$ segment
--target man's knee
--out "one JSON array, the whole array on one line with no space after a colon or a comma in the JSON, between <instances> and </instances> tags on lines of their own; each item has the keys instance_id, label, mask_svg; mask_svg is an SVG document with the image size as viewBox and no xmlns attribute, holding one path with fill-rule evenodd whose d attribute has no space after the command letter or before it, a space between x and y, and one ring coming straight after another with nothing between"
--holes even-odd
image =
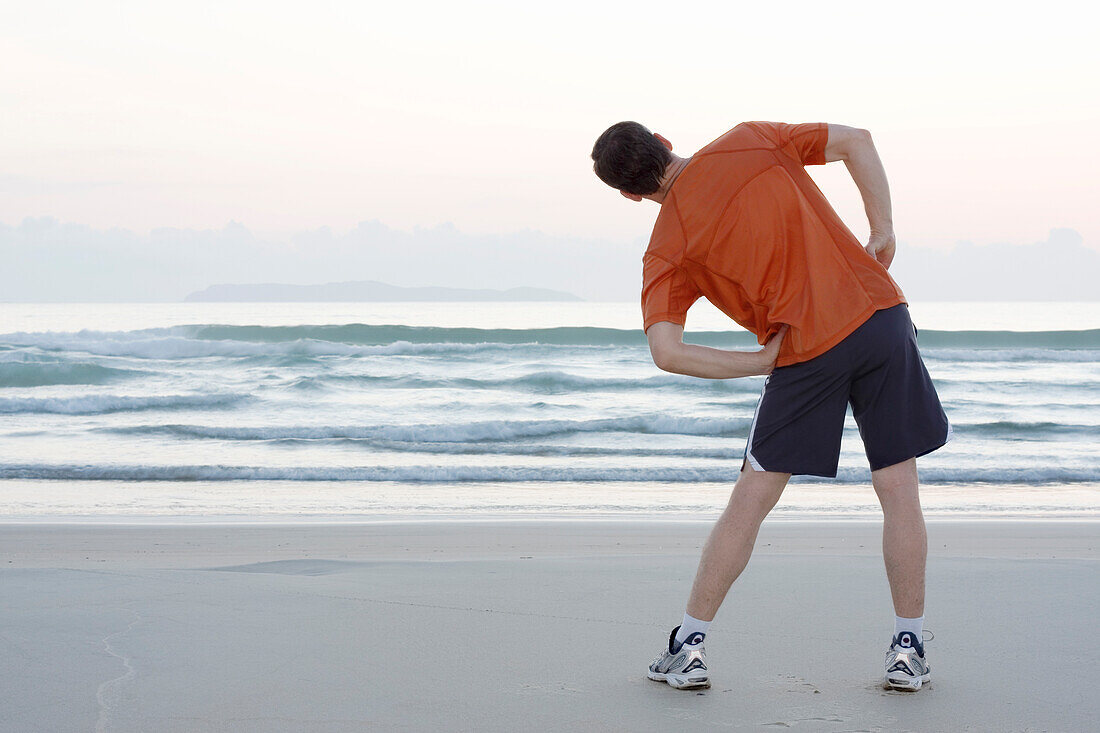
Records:
<instances>
[{"instance_id":1,"label":"man's knee","mask_svg":"<svg viewBox=\"0 0 1100 733\"><path fill-rule=\"evenodd\" d=\"M730 499L730 504L735 505L742 511L750 511L757 519L762 520L776 505L790 477L791 474L755 471L749 466L747 470L742 472L735 486Z\"/></svg>"},{"instance_id":2,"label":"man's knee","mask_svg":"<svg viewBox=\"0 0 1100 733\"><path fill-rule=\"evenodd\" d=\"M885 481L894 481L915 479L917 475L916 464L916 457L911 457L907 459L882 468L876 469L871 472L872 480Z\"/></svg>"},{"instance_id":3,"label":"man's knee","mask_svg":"<svg viewBox=\"0 0 1100 733\"><path fill-rule=\"evenodd\" d=\"M916 493L918 485L918 477L915 458L911 458L893 465L876 470L871 472L872 482L875 489L880 495L884 492L895 493Z\"/></svg>"}]
</instances>

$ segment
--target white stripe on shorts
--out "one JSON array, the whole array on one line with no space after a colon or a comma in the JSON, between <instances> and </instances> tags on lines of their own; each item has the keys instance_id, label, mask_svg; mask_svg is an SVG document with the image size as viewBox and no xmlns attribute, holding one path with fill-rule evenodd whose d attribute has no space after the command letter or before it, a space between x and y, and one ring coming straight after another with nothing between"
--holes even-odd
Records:
<instances>
[{"instance_id":1,"label":"white stripe on shorts","mask_svg":"<svg viewBox=\"0 0 1100 733\"><path fill-rule=\"evenodd\" d=\"M766 471L752 454L752 442L760 409L769 380L771 375L769 374L766 378L763 385L760 398L751 424L746 449L746 456L753 469L760 472Z\"/></svg>"}]
</instances>

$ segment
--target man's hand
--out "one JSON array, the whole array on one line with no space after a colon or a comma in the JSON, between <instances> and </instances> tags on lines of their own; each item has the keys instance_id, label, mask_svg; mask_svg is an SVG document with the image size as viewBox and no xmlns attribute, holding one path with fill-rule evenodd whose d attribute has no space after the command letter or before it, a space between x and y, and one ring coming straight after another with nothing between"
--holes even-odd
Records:
<instances>
[{"instance_id":1,"label":"man's hand","mask_svg":"<svg viewBox=\"0 0 1100 733\"><path fill-rule=\"evenodd\" d=\"M786 324L783 324L775 335L767 342L762 350L757 353L762 361L762 365L760 374L770 374L774 369L782 342L789 328Z\"/></svg>"},{"instance_id":2,"label":"man's hand","mask_svg":"<svg viewBox=\"0 0 1100 733\"><path fill-rule=\"evenodd\" d=\"M887 233L877 232L873 231L869 238L868 243L865 247L866 251L888 270L894 257L896 246L896 240L893 232Z\"/></svg>"}]
</instances>

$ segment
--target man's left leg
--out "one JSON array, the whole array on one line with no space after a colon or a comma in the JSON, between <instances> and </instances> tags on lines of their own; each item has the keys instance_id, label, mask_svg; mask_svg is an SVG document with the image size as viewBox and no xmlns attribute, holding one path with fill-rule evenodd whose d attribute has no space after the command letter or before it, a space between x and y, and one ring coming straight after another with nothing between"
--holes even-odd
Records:
<instances>
[{"instance_id":1,"label":"man's left leg","mask_svg":"<svg viewBox=\"0 0 1100 733\"><path fill-rule=\"evenodd\" d=\"M710 686L703 641L708 627L731 586L747 565L762 521L776 504L790 477L787 473L755 471L746 459L725 510L712 529L703 549L683 623L672 631L666 648L649 666L648 677L653 680L663 681L676 688L691 689Z\"/></svg>"},{"instance_id":2,"label":"man's left leg","mask_svg":"<svg viewBox=\"0 0 1100 733\"><path fill-rule=\"evenodd\" d=\"M791 475L786 473L756 471L746 460L726 508L713 527L704 546L686 609L687 614L707 622L712 620L731 586L747 565L762 522L777 503Z\"/></svg>"}]
</instances>

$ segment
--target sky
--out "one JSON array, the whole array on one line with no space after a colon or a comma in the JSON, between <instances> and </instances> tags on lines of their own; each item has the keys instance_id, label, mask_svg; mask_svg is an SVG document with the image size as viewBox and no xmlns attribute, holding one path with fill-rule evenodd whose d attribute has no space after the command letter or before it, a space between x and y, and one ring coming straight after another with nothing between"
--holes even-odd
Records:
<instances>
[{"instance_id":1,"label":"sky","mask_svg":"<svg viewBox=\"0 0 1100 733\"><path fill-rule=\"evenodd\" d=\"M620 262L610 254L645 241L658 207L628 202L594 177L589 156L593 140L612 122L634 118L670 139L679 153L688 155L742 120L829 121L871 129L891 182L896 233L901 247L1038 246L1056 230L1073 230L1085 248L1100 251L1097 171L1100 166L1100 52L1078 3L1050 2L991 10L987 3L786 2L783 6L699 3L332 2L284 3L68 2L8 3L0 13L0 218L9 236L26 220L54 219L69 233L93 231L97 241L162 243L161 230L210 238L229 227L244 227L257 241L285 245L317 231L353 235L363 221L408 234L456 230L472 241L495 236L522 248L582 242L599 262ZM809 169L852 230L862 238L867 228L858 194L841 163ZM454 237L440 236L435 247L454 247ZM221 282L214 256L208 283ZM445 282L405 282L412 285L463 285Z\"/></svg>"}]
</instances>

